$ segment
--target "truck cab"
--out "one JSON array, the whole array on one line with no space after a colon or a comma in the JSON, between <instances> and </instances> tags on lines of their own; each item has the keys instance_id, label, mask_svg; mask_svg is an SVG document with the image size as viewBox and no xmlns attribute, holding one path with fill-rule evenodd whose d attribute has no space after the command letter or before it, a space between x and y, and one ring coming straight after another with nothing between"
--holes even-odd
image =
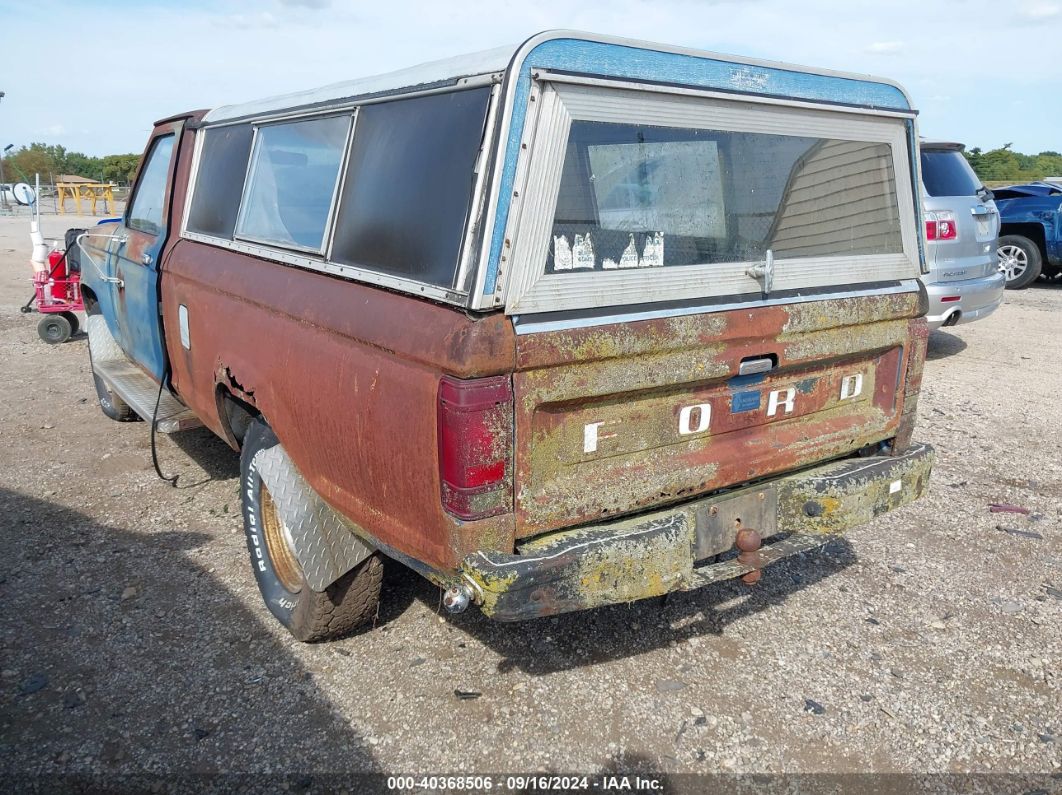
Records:
<instances>
[{"instance_id":1,"label":"truck cab","mask_svg":"<svg viewBox=\"0 0 1062 795\"><path fill-rule=\"evenodd\" d=\"M83 237L90 345L100 404L116 420L143 417L165 432L203 423L241 453L241 496L250 558L267 607L297 637L309 641L342 634L375 614L383 565L409 565L440 586L452 612L474 605L499 620L523 619L651 597L738 576L754 583L771 561L815 547L925 492L934 454L912 439L927 335L915 114L903 89L890 81L567 31L542 33L519 45L300 93L174 117L156 125L123 223Z\"/></svg>"}]
</instances>

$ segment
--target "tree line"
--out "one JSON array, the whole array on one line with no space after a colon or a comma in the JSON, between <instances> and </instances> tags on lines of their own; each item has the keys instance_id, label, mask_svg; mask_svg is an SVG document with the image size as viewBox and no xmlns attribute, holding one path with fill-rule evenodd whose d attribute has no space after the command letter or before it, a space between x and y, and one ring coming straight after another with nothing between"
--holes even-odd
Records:
<instances>
[{"instance_id":1,"label":"tree line","mask_svg":"<svg viewBox=\"0 0 1062 795\"><path fill-rule=\"evenodd\" d=\"M69 151L61 145L49 145L42 143L32 143L12 152L3 159L4 179L8 182L26 181L32 184L35 174L40 174L42 182L54 183L59 175L74 175L103 182L126 184L133 179L141 155L135 153L110 155L99 157L89 156L79 152Z\"/></svg>"},{"instance_id":2,"label":"tree line","mask_svg":"<svg viewBox=\"0 0 1062 795\"><path fill-rule=\"evenodd\" d=\"M1044 151L1036 155L1028 155L1010 150L1012 145L1008 143L1001 147L983 152L978 146L963 152L981 181L1020 183L1036 181L1051 176L1062 176L1062 154L1055 151Z\"/></svg>"},{"instance_id":3,"label":"tree line","mask_svg":"<svg viewBox=\"0 0 1062 795\"><path fill-rule=\"evenodd\" d=\"M75 175L100 181L126 184L133 180L140 156L134 153L95 157L67 150L63 146L32 143L15 151L3 160L5 179L10 182L19 181L32 182L34 174L39 173L45 182L54 182L56 176L62 174ZM1013 151L1009 142L1000 148L984 151L979 146L966 150L964 155L982 181L1021 183L1039 180L1049 176L1062 176L1062 154L1055 151L1045 151L1035 155L1028 155Z\"/></svg>"}]
</instances>

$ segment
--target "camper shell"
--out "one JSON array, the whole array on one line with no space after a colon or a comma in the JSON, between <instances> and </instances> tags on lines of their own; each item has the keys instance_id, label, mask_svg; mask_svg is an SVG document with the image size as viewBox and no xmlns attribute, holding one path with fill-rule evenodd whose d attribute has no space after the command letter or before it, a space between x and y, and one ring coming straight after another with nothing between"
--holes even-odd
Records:
<instances>
[{"instance_id":1,"label":"camper shell","mask_svg":"<svg viewBox=\"0 0 1062 795\"><path fill-rule=\"evenodd\" d=\"M887 80L565 31L542 33L519 45L300 93L174 117L156 124L124 219L83 236L90 343L100 403L112 417L124 407L174 432L201 422L242 452L244 509L251 559L270 610L301 638L311 598L337 598L337 584L367 578L384 558L410 565L446 589L449 608L475 603L498 619L523 618L637 599L742 575L752 581L769 561L807 549L924 493L933 451L911 440L927 337L915 116L904 90Z\"/></svg>"}]
</instances>

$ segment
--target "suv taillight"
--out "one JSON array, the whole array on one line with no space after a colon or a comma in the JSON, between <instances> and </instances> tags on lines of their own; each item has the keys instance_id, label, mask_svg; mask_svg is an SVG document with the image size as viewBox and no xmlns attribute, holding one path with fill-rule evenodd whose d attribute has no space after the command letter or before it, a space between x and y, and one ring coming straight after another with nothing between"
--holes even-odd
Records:
<instances>
[{"instance_id":1,"label":"suv taillight","mask_svg":"<svg viewBox=\"0 0 1062 795\"><path fill-rule=\"evenodd\" d=\"M953 214L945 211L925 212L926 240L931 241L957 240L957 228Z\"/></svg>"},{"instance_id":2,"label":"suv taillight","mask_svg":"<svg viewBox=\"0 0 1062 795\"><path fill-rule=\"evenodd\" d=\"M513 395L509 377L503 376L465 380L444 376L440 382L438 397L438 449L443 507L450 513L462 519L478 519L511 510L513 490L512 466L513 448Z\"/></svg>"}]
</instances>

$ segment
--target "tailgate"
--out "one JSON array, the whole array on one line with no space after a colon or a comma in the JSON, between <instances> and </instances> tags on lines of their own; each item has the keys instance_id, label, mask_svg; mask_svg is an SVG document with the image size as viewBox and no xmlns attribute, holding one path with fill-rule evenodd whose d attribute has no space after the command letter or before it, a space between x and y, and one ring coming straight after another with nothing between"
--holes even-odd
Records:
<instances>
[{"instance_id":1,"label":"tailgate","mask_svg":"<svg viewBox=\"0 0 1062 795\"><path fill-rule=\"evenodd\" d=\"M902 382L911 324L920 311L918 293L906 292L726 311L559 330L534 330L533 324L517 338L517 371L514 376L516 447L515 452L517 536L523 536L646 509L841 456L895 435L902 409ZM764 374L738 375L741 361L769 358L774 366Z\"/></svg>"}]
</instances>

